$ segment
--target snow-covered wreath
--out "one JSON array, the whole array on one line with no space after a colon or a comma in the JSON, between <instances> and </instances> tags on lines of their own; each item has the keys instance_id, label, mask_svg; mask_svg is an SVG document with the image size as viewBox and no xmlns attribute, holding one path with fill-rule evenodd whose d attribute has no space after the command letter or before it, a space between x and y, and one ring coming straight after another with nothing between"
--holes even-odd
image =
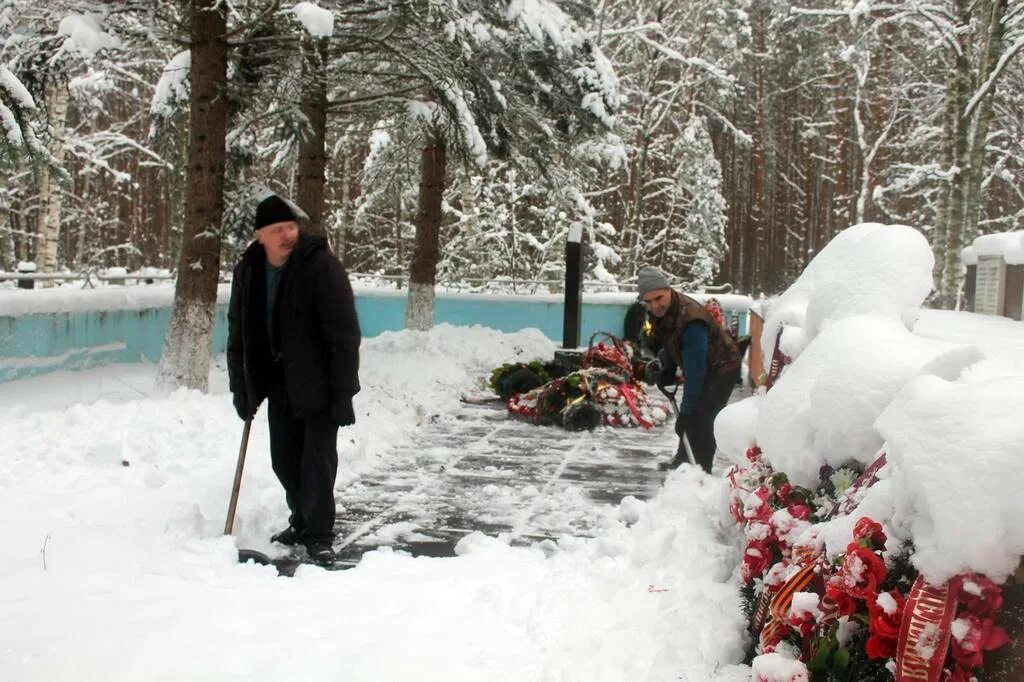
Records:
<instances>
[{"instance_id":1,"label":"snow-covered wreath","mask_svg":"<svg viewBox=\"0 0 1024 682\"><path fill-rule=\"evenodd\" d=\"M888 547L890 541L879 522L857 513L858 498L878 480L876 474L886 461L884 452L866 470L854 464L836 469L823 467L815 491L791 485L785 473L773 470L756 446L747 451L748 464L729 469L730 512L743 529L746 541L741 571L751 616L751 630L756 639L752 680L883 681L931 680L945 682L976 682L988 653L1010 642L1000 622L1004 588L982 575L964 572L943 585L929 585L910 564L913 546ZM798 544L796 538L815 538L815 526L838 516L857 518L845 553L826 555L822 543Z\"/></svg>"},{"instance_id":2,"label":"snow-covered wreath","mask_svg":"<svg viewBox=\"0 0 1024 682\"><path fill-rule=\"evenodd\" d=\"M665 422L671 413L668 407L649 398L643 384L637 377L632 346L607 333L595 334L582 357L581 369L551 379L549 369L520 364L503 365L492 373L491 385L507 402L507 409L515 416L541 424L558 424L570 430L592 429L599 425L652 427ZM524 368L540 378L542 370L547 377L541 385L506 395L514 384L529 386L530 379Z\"/></svg>"}]
</instances>

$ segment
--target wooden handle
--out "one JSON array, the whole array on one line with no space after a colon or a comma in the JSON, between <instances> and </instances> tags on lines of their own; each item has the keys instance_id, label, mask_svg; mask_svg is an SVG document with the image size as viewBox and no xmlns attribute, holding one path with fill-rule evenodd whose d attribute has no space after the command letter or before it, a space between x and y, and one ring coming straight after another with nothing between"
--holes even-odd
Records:
<instances>
[{"instance_id":1,"label":"wooden handle","mask_svg":"<svg viewBox=\"0 0 1024 682\"><path fill-rule=\"evenodd\" d=\"M242 436L236 468L231 496L229 504L225 526L224 534L229 535L232 533L234 520L239 494L241 481L252 419L251 416L245 423Z\"/></svg>"}]
</instances>

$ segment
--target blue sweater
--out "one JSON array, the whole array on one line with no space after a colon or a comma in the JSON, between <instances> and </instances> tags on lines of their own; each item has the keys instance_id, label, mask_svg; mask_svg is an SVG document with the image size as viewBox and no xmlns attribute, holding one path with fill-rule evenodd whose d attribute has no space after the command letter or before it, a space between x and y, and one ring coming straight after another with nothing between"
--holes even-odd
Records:
<instances>
[{"instance_id":1,"label":"blue sweater","mask_svg":"<svg viewBox=\"0 0 1024 682\"><path fill-rule=\"evenodd\" d=\"M698 321L688 324L681 336L681 346L680 350L683 363L683 372L684 376L682 413L688 415L696 414L698 404L703 394L707 364L707 355L709 332L707 325Z\"/></svg>"}]
</instances>

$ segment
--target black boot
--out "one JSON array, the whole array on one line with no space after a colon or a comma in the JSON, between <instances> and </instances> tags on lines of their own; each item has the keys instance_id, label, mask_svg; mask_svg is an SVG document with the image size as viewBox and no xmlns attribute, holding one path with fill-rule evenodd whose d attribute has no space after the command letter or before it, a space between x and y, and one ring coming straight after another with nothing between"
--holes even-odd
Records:
<instances>
[{"instance_id":1,"label":"black boot","mask_svg":"<svg viewBox=\"0 0 1024 682\"><path fill-rule=\"evenodd\" d=\"M291 526L271 536L271 541L287 546L294 546L299 542L303 533L301 530L298 530Z\"/></svg>"},{"instance_id":2,"label":"black boot","mask_svg":"<svg viewBox=\"0 0 1024 682\"><path fill-rule=\"evenodd\" d=\"M311 542L306 545L307 555L312 562L320 566L331 566L336 562L338 558L330 542Z\"/></svg>"}]
</instances>

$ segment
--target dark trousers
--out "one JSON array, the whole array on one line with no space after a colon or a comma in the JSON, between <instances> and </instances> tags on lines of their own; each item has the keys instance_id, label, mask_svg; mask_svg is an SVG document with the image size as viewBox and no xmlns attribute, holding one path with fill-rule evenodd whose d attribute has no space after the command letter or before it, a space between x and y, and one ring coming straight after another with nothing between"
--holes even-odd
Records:
<instances>
[{"instance_id":1,"label":"dark trousers","mask_svg":"<svg viewBox=\"0 0 1024 682\"><path fill-rule=\"evenodd\" d=\"M685 416L681 411L677 418L675 429L680 438L677 459L686 460L686 454L682 438L685 432L697 464L710 474L717 446L714 434L714 422L718 414L728 402L732 391L739 379L739 369L707 374L705 378L705 386L695 414Z\"/></svg>"},{"instance_id":2,"label":"dark trousers","mask_svg":"<svg viewBox=\"0 0 1024 682\"><path fill-rule=\"evenodd\" d=\"M268 413L272 467L284 489L290 513L289 522L292 527L303 532L303 542L332 542L334 535L335 510L334 489L338 463L337 444L337 425L332 422L326 412L303 419L297 418L292 412L285 387L281 385L271 385L268 392Z\"/></svg>"}]
</instances>

